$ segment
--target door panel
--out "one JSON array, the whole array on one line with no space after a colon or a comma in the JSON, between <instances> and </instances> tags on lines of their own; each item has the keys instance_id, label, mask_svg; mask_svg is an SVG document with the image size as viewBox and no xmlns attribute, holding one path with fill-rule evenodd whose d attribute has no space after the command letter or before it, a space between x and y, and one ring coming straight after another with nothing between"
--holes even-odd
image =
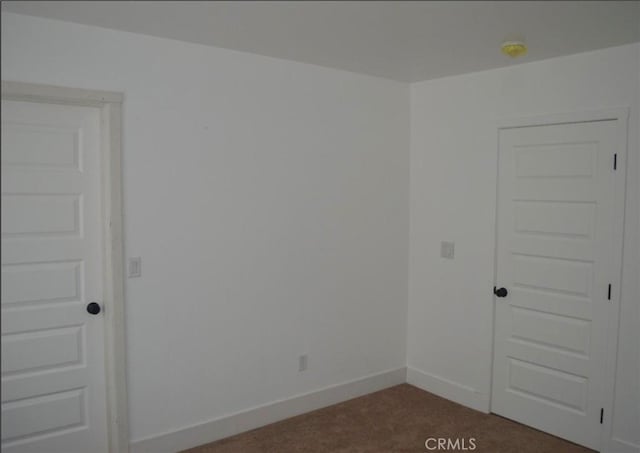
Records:
<instances>
[{"instance_id":1,"label":"door panel","mask_svg":"<svg viewBox=\"0 0 640 453\"><path fill-rule=\"evenodd\" d=\"M611 270L617 244L621 239L614 236L615 174L612 164L617 142L617 120L505 129L500 131L499 151L497 285L509 290L506 298L496 298L492 411L591 448L599 448L601 426L600 413L603 404L606 333L612 306L607 299L609 283L616 280Z\"/></svg>"},{"instance_id":2,"label":"door panel","mask_svg":"<svg viewBox=\"0 0 640 453\"><path fill-rule=\"evenodd\" d=\"M2 100L2 111L2 448L2 452L107 452L107 433L103 315L92 316L85 310L89 301L101 302L102 284L100 173L100 118L98 109L91 108Z\"/></svg>"}]
</instances>

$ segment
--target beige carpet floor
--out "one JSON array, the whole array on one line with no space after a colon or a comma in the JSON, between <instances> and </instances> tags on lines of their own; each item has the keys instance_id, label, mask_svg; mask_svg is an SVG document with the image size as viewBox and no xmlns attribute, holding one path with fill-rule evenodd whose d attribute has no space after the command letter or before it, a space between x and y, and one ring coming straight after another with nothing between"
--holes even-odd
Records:
<instances>
[{"instance_id":1,"label":"beige carpet floor","mask_svg":"<svg viewBox=\"0 0 640 453\"><path fill-rule=\"evenodd\" d=\"M495 415L487 415L446 400L407 384L404 384L285 420L257 429L189 450L188 453L258 453L269 452L278 453L301 452L308 453L347 452L360 453L429 452L424 442L429 438L465 439L465 444L459 443L457 449L430 451L473 451L479 453L585 453L593 451ZM471 438L475 439L475 450L471 450ZM436 447L436 443L430 440L429 447Z\"/></svg>"}]
</instances>

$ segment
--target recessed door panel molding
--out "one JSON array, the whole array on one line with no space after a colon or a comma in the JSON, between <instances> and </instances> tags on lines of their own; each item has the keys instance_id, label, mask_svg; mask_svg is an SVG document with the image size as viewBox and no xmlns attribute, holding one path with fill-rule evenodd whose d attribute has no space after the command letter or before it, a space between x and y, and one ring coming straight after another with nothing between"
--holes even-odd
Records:
<instances>
[{"instance_id":1,"label":"recessed door panel molding","mask_svg":"<svg viewBox=\"0 0 640 453\"><path fill-rule=\"evenodd\" d=\"M519 253L512 253L511 258L513 265L514 286L521 287L527 287L539 291L574 295L581 297L590 298L591 288L591 276L593 272L593 264L588 262L538 255L523 255Z\"/></svg>"},{"instance_id":2,"label":"recessed door panel molding","mask_svg":"<svg viewBox=\"0 0 640 453\"><path fill-rule=\"evenodd\" d=\"M62 435L71 428L82 428L87 429L86 400L86 389L83 388L25 399L5 404L2 409L2 441L8 447L25 445L35 438L41 441L47 438Z\"/></svg>"},{"instance_id":3,"label":"recessed door panel molding","mask_svg":"<svg viewBox=\"0 0 640 453\"><path fill-rule=\"evenodd\" d=\"M83 365L84 359L83 349L86 342L84 338L84 326L72 326L52 329L39 330L7 335L3 336L2 351L2 371L4 376L38 370L46 370L57 367L73 365Z\"/></svg>"},{"instance_id":4,"label":"recessed door panel molding","mask_svg":"<svg viewBox=\"0 0 640 453\"><path fill-rule=\"evenodd\" d=\"M619 283L622 243L624 170L614 167L613 162L622 162L626 144L620 137L626 128L623 118L613 117L581 121L536 121L531 124L512 125L499 130L498 172L497 263L496 286L507 288L508 296L495 299L493 380L491 408L493 412L594 449L600 448L605 407L609 412L612 404L613 376L607 373L611 348L620 304L612 299L611 285Z\"/></svg>"},{"instance_id":5,"label":"recessed door panel molding","mask_svg":"<svg viewBox=\"0 0 640 453\"><path fill-rule=\"evenodd\" d=\"M69 261L6 265L2 266L2 277L1 281L2 291L2 304L22 304L34 302L40 302L44 303L56 301L81 301L83 297L83 262L76 260L67 260Z\"/></svg>"},{"instance_id":6,"label":"recessed door panel molding","mask_svg":"<svg viewBox=\"0 0 640 453\"><path fill-rule=\"evenodd\" d=\"M566 316L546 311L529 310L513 306L512 312L512 337L542 345L562 351L567 351L588 356L589 350L589 332L591 328L590 321Z\"/></svg>"},{"instance_id":7,"label":"recessed door panel molding","mask_svg":"<svg viewBox=\"0 0 640 453\"><path fill-rule=\"evenodd\" d=\"M596 213L594 204L577 203L521 202L515 202L515 232L522 234L532 234L544 237L552 237L582 239L590 239L593 234Z\"/></svg>"},{"instance_id":8,"label":"recessed door panel molding","mask_svg":"<svg viewBox=\"0 0 640 453\"><path fill-rule=\"evenodd\" d=\"M509 391L522 394L526 398L551 402L552 406L562 409L573 411L583 414L586 408L587 379L583 377L557 370L511 358L509 362Z\"/></svg>"},{"instance_id":9,"label":"recessed door panel molding","mask_svg":"<svg viewBox=\"0 0 640 453\"><path fill-rule=\"evenodd\" d=\"M81 194L45 194L32 193L28 194L12 194L2 195L2 238L44 237L59 235L78 236L82 234L81 229L82 221L81 217L82 199Z\"/></svg>"},{"instance_id":10,"label":"recessed door panel molding","mask_svg":"<svg viewBox=\"0 0 640 453\"><path fill-rule=\"evenodd\" d=\"M72 170L81 171L80 149L81 143L81 130L62 126L55 127L25 123L16 123L8 121L3 123L2 132L2 142L7 146L2 155L2 166L21 166L33 168Z\"/></svg>"},{"instance_id":11,"label":"recessed door panel molding","mask_svg":"<svg viewBox=\"0 0 640 453\"><path fill-rule=\"evenodd\" d=\"M536 177L547 178L560 177L564 178L571 177L591 177L593 174L598 142L569 142L567 143L553 143L533 145L516 145L514 149L516 164L516 174L518 178L529 178Z\"/></svg>"}]
</instances>

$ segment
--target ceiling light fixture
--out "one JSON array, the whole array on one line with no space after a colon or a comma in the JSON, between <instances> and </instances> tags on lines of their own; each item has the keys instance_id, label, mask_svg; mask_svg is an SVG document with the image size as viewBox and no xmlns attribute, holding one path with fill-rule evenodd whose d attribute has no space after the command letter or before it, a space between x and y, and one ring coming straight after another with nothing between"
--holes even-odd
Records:
<instances>
[{"instance_id":1,"label":"ceiling light fixture","mask_svg":"<svg viewBox=\"0 0 640 453\"><path fill-rule=\"evenodd\" d=\"M515 58L526 55L528 50L526 44L521 41L506 41L502 43L501 49L503 53L513 58Z\"/></svg>"}]
</instances>

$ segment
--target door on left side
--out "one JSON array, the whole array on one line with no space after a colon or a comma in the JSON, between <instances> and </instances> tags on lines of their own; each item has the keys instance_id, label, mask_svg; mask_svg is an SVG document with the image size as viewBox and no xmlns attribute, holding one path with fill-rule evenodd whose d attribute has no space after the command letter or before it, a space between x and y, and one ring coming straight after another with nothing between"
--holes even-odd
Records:
<instances>
[{"instance_id":1,"label":"door on left side","mask_svg":"<svg viewBox=\"0 0 640 453\"><path fill-rule=\"evenodd\" d=\"M98 108L29 102L2 100L1 260L2 369L2 453L46 452L53 453L107 452L108 448L105 372L103 285L100 138L100 112Z\"/></svg>"}]
</instances>

